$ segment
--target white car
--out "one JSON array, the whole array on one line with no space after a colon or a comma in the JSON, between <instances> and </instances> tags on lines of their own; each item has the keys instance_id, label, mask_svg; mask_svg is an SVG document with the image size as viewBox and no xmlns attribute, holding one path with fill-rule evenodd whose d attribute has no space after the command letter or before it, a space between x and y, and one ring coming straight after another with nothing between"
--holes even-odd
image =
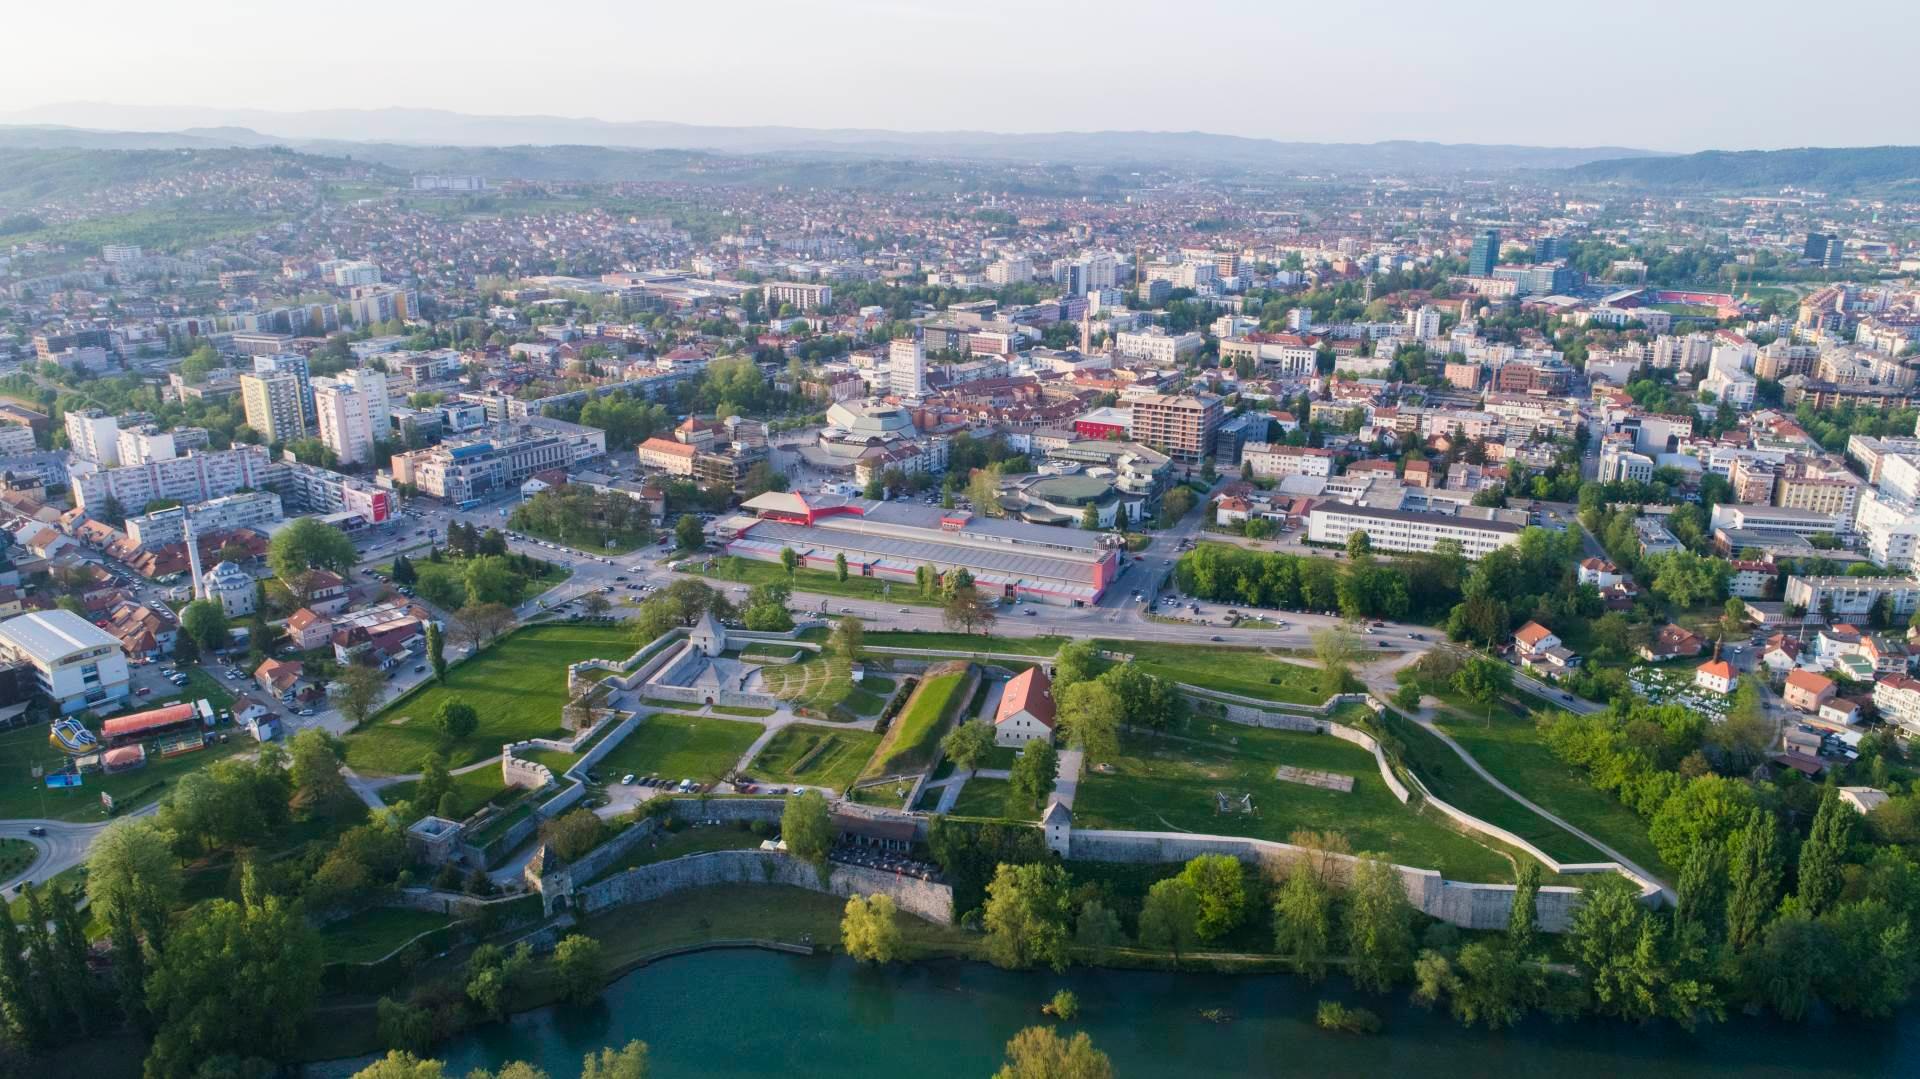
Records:
<instances>
[{"instance_id":1,"label":"white car","mask_svg":"<svg viewBox=\"0 0 1920 1079\"><path fill-rule=\"evenodd\" d=\"M630 773L623 776L620 781L622 785L633 785L636 780L636 776Z\"/></svg>"}]
</instances>

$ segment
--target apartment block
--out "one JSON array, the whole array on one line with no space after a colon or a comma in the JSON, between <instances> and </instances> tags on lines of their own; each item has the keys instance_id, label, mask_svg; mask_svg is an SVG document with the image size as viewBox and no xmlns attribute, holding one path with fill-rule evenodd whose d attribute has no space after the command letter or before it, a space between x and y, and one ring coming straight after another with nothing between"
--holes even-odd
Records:
<instances>
[{"instance_id":1,"label":"apartment block","mask_svg":"<svg viewBox=\"0 0 1920 1079\"><path fill-rule=\"evenodd\" d=\"M270 491L252 491L230 495L185 507L178 507L127 519L126 532L133 542L149 549L184 541L186 523L190 520L197 535L240 528L260 528L284 518L281 496Z\"/></svg>"},{"instance_id":2,"label":"apartment block","mask_svg":"<svg viewBox=\"0 0 1920 1079\"><path fill-rule=\"evenodd\" d=\"M246 374L240 377L243 403L247 423L270 443L283 444L308 437L310 431L303 402L301 381L295 375L283 373L270 375Z\"/></svg>"},{"instance_id":3,"label":"apartment block","mask_svg":"<svg viewBox=\"0 0 1920 1079\"><path fill-rule=\"evenodd\" d=\"M190 453L182 457L110 469L88 467L77 461L69 473L76 505L90 513L100 513L110 500L124 509L137 509L156 499L171 499L186 503L198 503L235 493L243 488L262 488L271 465L265 446L239 445L227 450Z\"/></svg>"},{"instance_id":4,"label":"apartment block","mask_svg":"<svg viewBox=\"0 0 1920 1079\"><path fill-rule=\"evenodd\" d=\"M1477 559L1516 541L1525 524L1501 518L1506 511L1464 506L1458 516L1439 513L1378 508L1334 501L1317 504L1308 515L1308 540L1343 546L1354 532L1365 532L1373 549L1409 552L1433 552L1443 540L1457 542L1466 558Z\"/></svg>"},{"instance_id":5,"label":"apartment block","mask_svg":"<svg viewBox=\"0 0 1920 1079\"><path fill-rule=\"evenodd\" d=\"M1332 475L1333 456L1330 451L1318 448L1285 446L1262 442L1251 442L1242 447L1241 462L1250 466L1254 476L1262 478L1297 476L1328 477Z\"/></svg>"},{"instance_id":6,"label":"apartment block","mask_svg":"<svg viewBox=\"0 0 1920 1079\"><path fill-rule=\"evenodd\" d=\"M1220 398L1209 395L1149 395L1134 399L1132 406L1133 439L1166 453L1176 461L1191 465L1199 463L1210 450L1222 413Z\"/></svg>"}]
</instances>

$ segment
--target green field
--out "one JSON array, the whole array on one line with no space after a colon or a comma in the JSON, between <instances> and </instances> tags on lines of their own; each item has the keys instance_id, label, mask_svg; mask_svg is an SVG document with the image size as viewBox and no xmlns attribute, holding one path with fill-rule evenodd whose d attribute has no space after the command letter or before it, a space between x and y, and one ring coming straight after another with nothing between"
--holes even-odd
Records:
<instances>
[{"instance_id":1,"label":"green field","mask_svg":"<svg viewBox=\"0 0 1920 1079\"><path fill-rule=\"evenodd\" d=\"M968 703L959 694L969 680L964 669L924 677L913 697L893 720L864 775L871 778L906 773L927 767L932 761L939 743L956 711Z\"/></svg>"},{"instance_id":2,"label":"green field","mask_svg":"<svg viewBox=\"0 0 1920 1079\"><path fill-rule=\"evenodd\" d=\"M451 559L437 563L424 558L415 558L411 560L417 575L414 591L420 597L452 609L463 605L467 597L464 579L465 566L462 561ZM531 598L567 580L571 575L571 568L563 564L543 563L545 568L539 576L524 577L520 600ZM377 572L391 575L391 562L375 567Z\"/></svg>"},{"instance_id":3,"label":"green field","mask_svg":"<svg viewBox=\"0 0 1920 1079\"><path fill-rule=\"evenodd\" d=\"M1150 673L1176 681L1263 700L1318 705L1328 697L1322 684L1322 671L1277 657L1261 649L1186 645L1120 640L1099 640L1100 648L1134 655L1136 664Z\"/></svg>"},{"instance_id":4,"label":"green field","mask_svg":"<svg viewBox=\"0 0 1920 1079\"><path fill-rule=\"evenodd\" d=\"M1559 760L1545 743L1529 714L1505 702L1493 711L1490 727L1485 714L1469 717L1447 712L1439 716L1439 725L1474 756L1484 768L1520 794L1618 850L1649 872L1669 876L1674 872L1659 857L1649 837L1646 823L1626 805L1590 784L1583 771Z\"/></svg>"},{"instance_id":5,"label":"green field","mask_svg":"<svg viewBox=\"0 0 1920 1079\"><path fill-rule=\"evenodd\" d=\"M1053 636L1024 638L940 632L892 631L869 631L864 636L864 643L869 646L936 649L970 652L991 652L1040 656L1052 656L1068 638ZM810 632L804 639L813 639Z\"/></svg>"},{"instance_id":6,"label":"green field","mask_svg":"<svg viewBox=\"0 0 1920 1079\"><path fill-rule=\"evenodd\" d=\"M764 728L758 723L656 712L647 718L595 766L602 775L619 776L630 773L642 776L652 774L677 781L687 777L703 783L717 781L731 771Z\"/></svg>"},{"instance_id":7,"label":"green field","mask_svg":"<svg viewBox=\"0 0 1920 1079\"><path fill-rule=\"evenodd\" d=\"M1518 835L1561 863L1586 863L1610 860L1600 851L1507 796L1477 774L1435 734L1416 723L1388 711L1387 731L1402 743L1404 763L1414 771L1436 797L1473 816Z\"/></svg>"},{"instance_id":8,"label":"green field","mask_svg":"<svg viewBox=\"0 0 1920 1079\"><path fill-rule=\"evenodd\" d=\"M508 787L498 766L490 766L451 776L450 793L454 794L455 804L451 812L444 815L454 820L463 820L488 803L503 804L518 796L523 788ZM410 803L419 781L410 780L393 784L379 790L383 801L390 805L405 801ZM439 813L438 806L413 806L412 819Z\"/></svg>"},{"instance_id":9,"label":"green field","mask_svg":"<svg viewBox=\"0 0 1920 1079\"><path fill-rule=\"evenodd\" d=\"M798 706L816 711L826 718L843 721L877 714L885 702L883 698L851 682L851 664L843 657L835 654L814 656L799 663L761 667L761 676L767 691Z\"/></svg>"},{"instance_id":10,"label":"green field","mask_svg":"<svg viewBox=\"0 0 1920 1079\"><path fill-rule=\"evenodd\" d=\"M838 729L803 723L789 725L778 732L762 749L747 770L755 782L798 784L820 786L842 791L858 777L880 743L882 736L866 731Z\"/></svg>"},{"instance_id":11,"label":"green field","mask_svg":"<svg viewBox=\"0 0 1920 1079\"><path fill-rule=\"evenodd\" d=\"M1506 857L1398 802L1386 786L1369 751L1326 735L1248 727L1195 717L1170 734L1126 737L1112 774L1089 770L1082 778L1074 807L1076 827L1176 831L1245 836L1283 842L1299 828L1342 833L1356 852L1374 852L1407 866L1436 869L1449 879L1464 881L1510 881L1514 870ZM1342 792L1276 779L1275 771L1281 765L1351 776L1352 791ZM1253 813L1241 811L1240 798L1251 793ZM1222 814L1216 794L1226 794L1231 810Z\"/></svg>"},{"instance_id":12,"label":"green field","mask_svg":"<svg viewBox=\"0 0 1920 1079\"><path fill-rule=\"evenodd\" d=\"M325 925L320 932L322 951L326 961L336 963L369 963L383 958L408 941L423 933L446 926L450 922L445 915L403 908L373 908Z\"/></svg>"},{"instance_id":13,"label":"green field","mask_svg":"<svg viewBox=\"0 0 1920 1079\"><path fill-rule=\"evenodd\" d=\"M682 571L716 580L751 586L766 583L790 585L794 591L897 604L903 606L940 606L940 599L920 597L917 585L852 575L842 582L833 571L797 567L792 579L779 563L732 557L717 559L711 573L691 564ZM795 606L810 606L803 602Z\"/></svg>"},{"instance_id":14,"label":"green field","mask_svg":"<svg viewBox=\"0 0 1920 1079\"><path fill-rule=\"evenodd\" d=\"M502 744L532 737L561 734L561 710L566 702L566 670L569 664L593 657L621 661L634 651L627 629L621 626L547 624L523 628L503 638L476 656L450 667L444 686L430 683L390 704L364 729L347 737L347 762L370 775L416 773L434 751L445 750L452 768L497 755ZM433 719L442 703L456 698L477 709L480 724L473 736L449 742L436 728Z\"/></svg>"},{"instance_id":15,"label":"green field","mask_svg":"<svg viewBox=\"0 0 1920 1079\"><path fill-rule=\"evenodd\" d=\"M1009 781L975 776L967 779L951 810L951 815L1021 820L1037 820L1038 813L1028 808L1011 806L1011 786Z\"/></svg>"},{"instance_id":16,"label":"green field","mask_svg":"<svg viewBox=\"0 0 1920 1079\"><path fill-rule=\"evenodd\" d=\"M6 838L0 840L0 881L9 880L27 871L38 858L38 850L29 840Z\"/></svg>"}]
</instances>

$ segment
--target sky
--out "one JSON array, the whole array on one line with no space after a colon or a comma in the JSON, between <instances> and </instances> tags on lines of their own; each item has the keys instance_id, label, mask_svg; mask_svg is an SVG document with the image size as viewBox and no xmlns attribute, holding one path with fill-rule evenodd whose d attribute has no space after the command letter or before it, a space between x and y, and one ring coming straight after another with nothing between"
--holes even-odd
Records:
<instances>
[{"instance_id":1,"label":"sky","mask_svg":"<svg viewBox=\"0 0 1920 1079\"><path fill-rule=\"evenodd\" d=\"M0 118L49 120L37 107L72 102L285 110L427 106L477 114L534 114L703 124L987 131L1191 130L1312 142L1368 142L1391 139L1563 146L1615 145L1667 151L1920 143L1909 64L1920 21L1916 0L1859 0L1826 9L1786 0L1531 0L1336 0L1102 0L712 0L586 0L530 5L518 0L96 0L83 4L15 3L3 19L13 47L0 65Z\"/></svg>"}]
</instances>

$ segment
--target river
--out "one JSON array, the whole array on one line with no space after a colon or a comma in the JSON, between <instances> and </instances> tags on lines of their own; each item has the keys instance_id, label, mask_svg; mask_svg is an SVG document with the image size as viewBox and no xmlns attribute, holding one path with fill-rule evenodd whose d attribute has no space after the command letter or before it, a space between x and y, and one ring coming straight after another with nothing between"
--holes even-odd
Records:
<instances>
[{"instance_id":1,"label":"river","mask_svg":"<svg viewBox=\"0 0 1920 1079\"><path fill-rule=\"evenodd\" d=\"M1642 1027L1595 1021L1558 1024L1540 1018L1499 1033L1464 1029L1445 1016L1407 1004L1405 991L1373 999L1336 980L1316 986L1291 976L1218 976L1075 969L1062 976L1014 973L960 961L865 969L848 960L731 949L677 957L634 972L611 984L595 1006L545 1008L462 1035L438 1050L450 1077L517 1059L536 1062L557 1079L576 1076L585 1053L638 1038L650 1044L656 1079L900 1075L923 1079L986 1079L999 1066L1004 1043L1021 1027L1045 1021L1037 1008L1056 988L1071 988L1081 997L1082 1017L1057 1029L1086 1031L1112 1059L1118 1076L1388 1075L1538 1077L1574 1079L1652 1076L1794 1077L1920 1075L1920 1012L1911 1008L1890 1022L1823 1020L1798 1025L1740 1016L1688 1035L1667 1024ZM1364 1005L1386 1020L1383 1034L1357 1037L1320 1031L1312 1024L1315 1003L1324 997ZM349 1076L359 1062L338 1061L309 1068L315 1078ZM1236 1018L1223 1026L1200 1017L1209 1008L1224 1008Z\"/></svg>"}]
</instances>

